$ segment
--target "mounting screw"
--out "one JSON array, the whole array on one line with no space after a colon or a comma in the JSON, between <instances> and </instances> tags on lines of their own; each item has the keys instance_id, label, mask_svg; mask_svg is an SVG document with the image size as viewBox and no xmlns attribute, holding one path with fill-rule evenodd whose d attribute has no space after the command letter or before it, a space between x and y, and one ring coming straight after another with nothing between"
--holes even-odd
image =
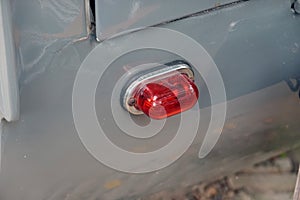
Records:
<instances>
[{"instance_id":1,"label":"mounting screw","mask_svg":"<svg viewBox=\"0 0 300 200\"><path fill-rule=\"evenodd\" d=\"M292 12L296 14L300 14L300 0L291 0L291 8Z\"/></svg>"}]
</instances>

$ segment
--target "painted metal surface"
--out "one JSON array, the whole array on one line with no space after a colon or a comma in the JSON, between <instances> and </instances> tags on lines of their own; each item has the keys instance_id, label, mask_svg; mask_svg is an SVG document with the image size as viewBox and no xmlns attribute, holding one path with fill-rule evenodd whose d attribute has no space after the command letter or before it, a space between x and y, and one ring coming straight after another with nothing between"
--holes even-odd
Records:
<instances>
[{"instance_id":1,"label":"painted metal surface","mask_svg":"<svg viewBox=\"0 0 300 200\"><path fill-rule=\"evenodd\" d=\"M13 40L13 32L11 18L11 7L9 1L1 1L0 4L0 119L4 118L8 121L18 120L19 114L19 91L17 75L17 70L16 61L17 57L15 52L15 48Z\"/></svg>"},{"instance_id":2,"label":"painted metal surface","mask_svg":"<svg viewBox=\"0 0 300 200\"><path fill-rule=\"evenodd\" d=\"M216 63L223 77L228 99L228 109L226 123L220 139L211 153L203 159L199 159L197 154L210 118L209 95L199 75L195 74L196 83L201 89L200 99L201 119L198 135L192 146L179 161L167 168L153 173L135 175L118 172L103 165L97 161L86 151L79 138L74 125L72 113L72 88L77 71L83 60L97 44L93 39L78 42L77 38L85 35L82 11L83 5L78 1L72 0L59 1L66 9L62 9L53 1L44 1L39 4L32 0L13 1L13 20L16 30L15 42L21 59L18 65L20 72L19 82L21 87L20 120L12 123L2 122L2 164L0 176L0 199L6 200L17 199L31 200L50 199L130 199L144 195L169 187L173 187L179 184L183 186L223 175L292 147L300 146L299 100L298 95L292 92L286 84L284 79L299 77L300 73L299 45L300 18L290 13L290 1L274 0L252 1L161 26L185 33L202 44ZM168 61L178 60L178 56L165 52L158 52L150 50L141 50L120 58L107 70L102 83L106 85L106 90L96 93L96 107L98 116L108 130L111 140L123 147L135 147L136 141L127 139L117 128L109 113L109 98L116 79L124 74L124 65L142 61L157 62L161 60ZM110 40L108 51L116 51L121 41L139 34L147 34L147 29ZM142 151L151 149L161 145L168 141L168 137L163 135L144 144ZM168 123L163 133L173 132L177 128L178 117L173 117ZM137 118L136 122L141 124L146 118Z\"/></svg>"},{"instance_id":3,"label":"painted metal surface","mask_svg":"<svg viewBox=\"0 0 300 200\"><path fill-rule=\"evenodd\" d=\"M86 39L88 35L86 15L85 10L86 10L84 1L78 0L50 1L44 1L26 0L18 1L12 1L12 13L15 41L17 47L17 51L20 57L20 62L19 66L20 74L19 78L21 90L24 82L28 82L36 76L45 71L53 57L58 54L64 47L74 42Z\"/></svg>"},{"instance_id":4,"label":"painted metal surface","mask_svg":"<svg viewBox=\"0 0 300 200\"><path fill-rule=\"evenodd\" d=\"M234 2L236 0L204 0L200 1L196 0L189 0L185 1L179 0L163 0L165 1L155 0L150 1L144 0L96 0L95 3L96 31L98 40L102 41L103 40L111 37L122 32L129 32L133 30L142 28L164 22L175 19L204 10L208 9L228 3Z\"/></svg>"}]
</instances>

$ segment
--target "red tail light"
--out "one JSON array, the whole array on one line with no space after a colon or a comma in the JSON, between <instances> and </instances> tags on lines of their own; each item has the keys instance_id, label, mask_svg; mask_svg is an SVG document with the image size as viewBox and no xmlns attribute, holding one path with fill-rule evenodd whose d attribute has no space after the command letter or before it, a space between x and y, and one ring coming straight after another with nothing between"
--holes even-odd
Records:
<instances>
[{"instance_id":1,"label":"red tail light","mask_svg":"<svg viewBox=\"0 0 300 200\"><path fill-rule=\"evenodd\" d=\"M145 76L136 81L129 87L130 89L129 95L126 96L127 102L125 99L125 106L130 113L134 114L141 114L143 113L150 117L154 119L162 119L178 114L187 110L193 107L196 103L198 99L199 95L197 87L194 83L193 78L193 73L187 65L181 66L172 67L168 69L158 70L160 71L150 73L149 77Z\"/></svg>"}]
</instances>

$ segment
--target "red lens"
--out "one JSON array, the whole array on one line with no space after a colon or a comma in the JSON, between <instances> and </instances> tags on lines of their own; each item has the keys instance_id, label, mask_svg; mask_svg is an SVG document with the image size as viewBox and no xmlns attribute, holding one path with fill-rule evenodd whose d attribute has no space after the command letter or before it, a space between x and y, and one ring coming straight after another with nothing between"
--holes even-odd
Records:
<instances>
[{"instance_id":1,"label":"red lens","mask_svg":"<svg viewBox=\"0 0 300 200\"><path fill-rule=\"evenodd\" d=\"M135 101L135 105L136 109L143 111L145 114L154 119L163 119L177 114L186 111L194 106L198 99L199 93L197 87L192 80L187 77L187 75L176 72L175 73L171 73L163 77L159 77L154 80L149 80L145 83L143 83L138 86L134 97Z\"/></svg>"}]
</instances>

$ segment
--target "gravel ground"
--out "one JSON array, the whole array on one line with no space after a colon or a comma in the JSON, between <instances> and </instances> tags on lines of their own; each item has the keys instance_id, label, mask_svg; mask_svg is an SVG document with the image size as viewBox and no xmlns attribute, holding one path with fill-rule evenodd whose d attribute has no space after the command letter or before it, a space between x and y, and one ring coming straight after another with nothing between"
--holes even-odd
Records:
<instances>
[{"instance_id":1,"label":"gravel ground","mask_svg":"<svg viewBox=\"0 0 300 200\"><path fill-rule=\"evenodd\" d=\"M298 168L300 160L300 149L299 149L278 156L252 166L232 175L213 182L200 183L191 187L178 189L170 191L163 191L142 199L140 200L292 200L294 189L297 177Z\"/></svg>"}]
</instances>

